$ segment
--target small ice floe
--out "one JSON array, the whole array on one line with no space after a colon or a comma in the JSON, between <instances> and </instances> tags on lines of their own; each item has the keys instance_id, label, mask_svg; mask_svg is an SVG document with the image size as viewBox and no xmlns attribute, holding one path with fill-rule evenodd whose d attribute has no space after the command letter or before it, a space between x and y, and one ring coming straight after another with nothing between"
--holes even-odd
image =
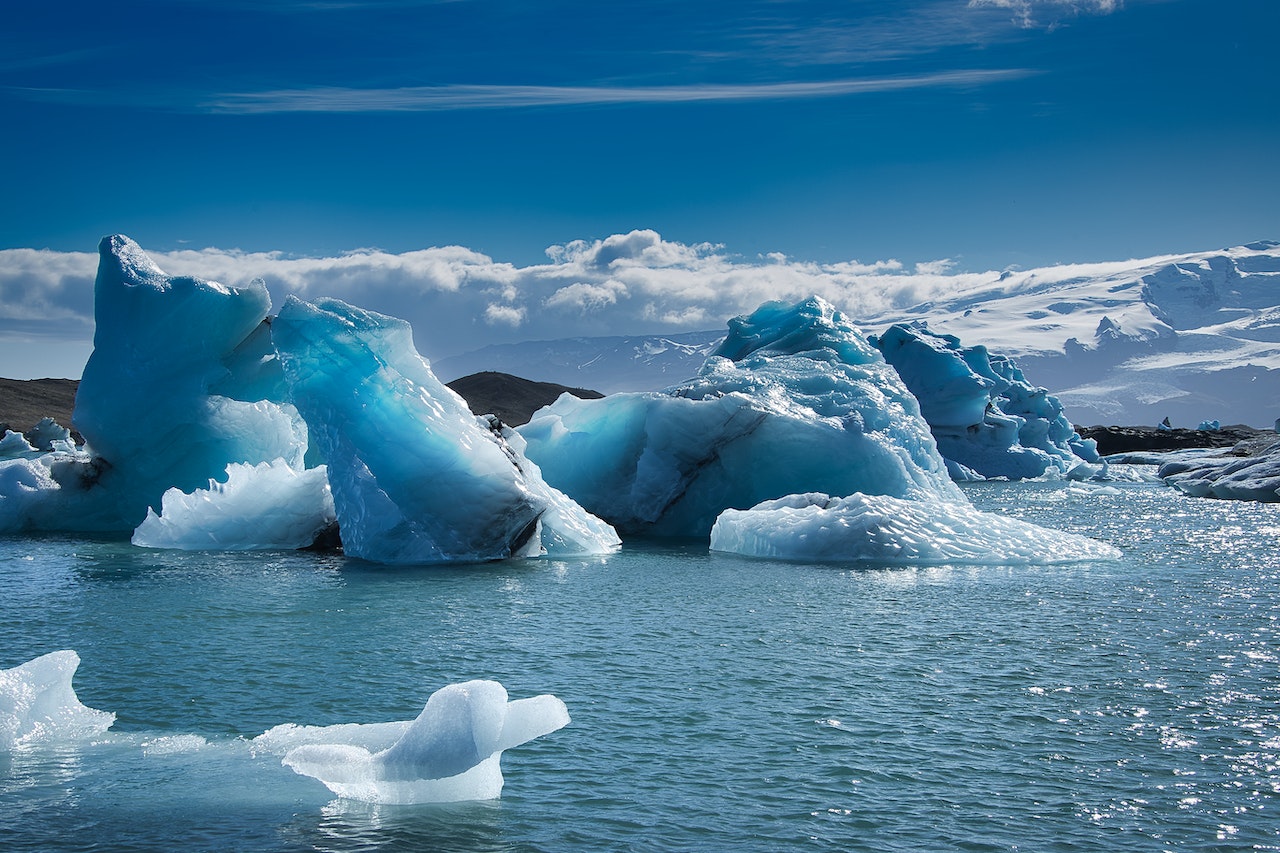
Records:
<instances>
[{"instance_id":1,"label":"small ice floe","mask_svg":"<svg viewBox=\"0 0 1280 853\"><path fill-rule=\"evenodd\" d=\"M1075 534L1052 530L1002 515L978 511L966 503L906 500L889 496L857 493L838 499L818 492L766 501L748 510L726 510L717 520L711 534L711 549L757 557L822 561L862 561L901 565L959 564L974 565L1045 564L1117 558L1121 552L1109 545Z\"/></svg>"},{"instance_id":2,"label":"small ice floe","mask_svg":"<svg viewBox=\"0 0 1280 853\"><path fill-rule=\"evenodd\" d=\"M10 669L0 670L0 751L8 751L42 743L61 743L91 738L105 732L114 722L116 714L88 708L78 700L71 682L80 662L78 654L70 649L47 654Z\"/></svg>"},{"instance_id":3,"label":"small ice floe","mask_svg":"<svg viewBox=\"0 0 1280 853\"><path fill-rule=\"evenodd\" d=\"M499 763L503 751L559 729L571 722L565 704L555 696L545 695L509 702L505 688L496 681L475 680L446 686L432 694L419 716L411 721L374 724L342 724L322 727L287 724L272 728L252 741L255 750L283 754L282 763L301 775L316 778L337 796L366 802L396 804L481 800L498 798L504 783Z\"/></svg>"}]
</instances>

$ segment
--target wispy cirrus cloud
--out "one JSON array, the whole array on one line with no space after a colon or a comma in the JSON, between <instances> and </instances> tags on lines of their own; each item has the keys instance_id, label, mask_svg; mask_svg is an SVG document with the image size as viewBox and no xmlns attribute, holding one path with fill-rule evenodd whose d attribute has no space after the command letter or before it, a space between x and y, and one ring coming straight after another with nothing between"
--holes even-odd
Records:
<instances>
[{"instance_id":1,"label":"wispy cirrus cloud","mask_svg":"<svg viewBox=\"0 0 1280 853\"><path fill-rule=\"evenodd\" d=\"M1067 18L1088 14L1108 15L1123 7L1122 0L969 0L968 9L1002 9L1011 13L1013 22L1023 28L1033 28L1039 26L1054 27Z\"/></svg>"},{"instance_id":2,"label":"wispy cirrus cloud","mask_svg":"<svg viewBox=\"0 0 1280 853\"><path fill-rule=\"evenodd\" d=\"M1023 78L1037 73L1028 69L992 69L956 70L925 74L757 84L721 84L619 87L597 86L460 85L383 88L318 87L221 94L209 100L203 107L211 112L245 114L285 112L418 112L535 107L779 100L819 98L936 87L970 87Z\"/></svg>"}]
</instances>

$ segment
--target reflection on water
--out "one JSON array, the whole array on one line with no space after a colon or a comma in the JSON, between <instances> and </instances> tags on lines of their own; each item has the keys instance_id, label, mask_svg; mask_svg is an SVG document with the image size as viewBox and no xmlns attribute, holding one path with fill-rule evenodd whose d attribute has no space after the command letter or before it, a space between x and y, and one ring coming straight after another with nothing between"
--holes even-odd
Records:
<instances>
[{"instance_id":1,"label":"reflection on water","mask_svg":"<svg viewBox=\"0 0 1280 853\"><path fill-rule=\"evenodd\" d=\"M328 803L319 810L318 821L315 815L299 816L281 834L300 846L328 853L354 853L383 850L459 850L493 853L515 849L503 836L501 803L497 801L441 805L390 806L354 802L340 799Z\"/></svg>"}]
</instances>

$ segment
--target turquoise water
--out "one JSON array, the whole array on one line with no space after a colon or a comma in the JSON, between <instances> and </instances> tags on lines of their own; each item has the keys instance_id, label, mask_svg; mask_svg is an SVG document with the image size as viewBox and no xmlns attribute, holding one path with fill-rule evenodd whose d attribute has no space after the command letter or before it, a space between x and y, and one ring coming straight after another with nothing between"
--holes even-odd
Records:
<instances>
[{"instance_id":1,"label":"turquoise water","mask_svg":"<svg viewBox=\"0 0 1280 853\"><path fill-rule=\"evenodd\" d=\"M1099 490L1061 484L983 484L965 489L977 506L1109 541L1125 551L1121 561L1056 566L887 568L760 561L707 553L704 546L646 543L606 558L392 571L315 553L203 554L145 551L121 543L58 538L0 540L0 669L60 648L76 649L83 661L74 683L84 704L119 715L111 735L94 744L0 754L0 850L19 850L833 850L1280 850L1280 506L1196 500L1154 484ZM374 806L336 800L320 785L249 749L248 739L279 723L327 724L411 719L437 686L477 677L499 679L514 699L550 691L568 703L570 726L503 755L506 788L497 801L439 806Z\"/></svg>"}]
</instances>

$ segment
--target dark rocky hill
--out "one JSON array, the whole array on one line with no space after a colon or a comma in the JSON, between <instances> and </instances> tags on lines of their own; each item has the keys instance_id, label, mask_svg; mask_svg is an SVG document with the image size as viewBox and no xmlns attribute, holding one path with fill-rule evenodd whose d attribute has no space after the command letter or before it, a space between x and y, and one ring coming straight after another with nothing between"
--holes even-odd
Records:
<instances>
[{"instance_id":1,"label":"dark rocky hill","mask_svg":"<svg viewBox=\"0 0 1280 853\"><path fill-rule=\"evenodd\" d=\"M56 379L16 380L0 378L0 436L5 428L25 433L44 417L51 417L61 426L70 427L78 379Z\"/></svg>"},{"instance_id":2,"label":"dark rocky hill","mask_svg":"<svg viewBox=\"0 0 1280 853\"><path fill-rule=\"evenodd\" d=\"M459 378L447 384L465 398L475 414L494 414L509 425L516 426L527 423L534 411L553 402L565 391L584 399L598 398L604 395L591 390L567 387L554 383L532 381L508 374L489 371ZM0 436L5 428L25 433L44 417L51 417L64 427L70 427L78 380L66 379L17 380L0 378Z\"/></svg>"},{"instance_id":3,"label":"dark rocky hill","mask_svg":"<svg viewBox=\"0 0 1280 853\"><path fill-rule=\"evenodd\" d=\"M478 415L493 414L509 425L518 426L527 423L535 411L553 402L566 392L582 399L597 399L604 395L592 390L569 387L555 383L528 380L510 374L491 371L486 371L458 378L446 384L467 401L473 413Z\"/></svg>"},{"instance_id":4,"label":"dark rocky hill","mask_svg":"<svg viewBox=\"0 0 1280 853\"><path fill-rule=\"evenodd\" d=\"M1274 439L1274 432L1241 425L1229 425L1217 430L1202 430L1198 429L1106 426L1079 427L1075 429L1083 438L1091 438L1096 441L1099 453L1106 455L1121 453L1180 450L1198 448L1230 448L1268 433Z\"/></svg>"}]
</instances>

